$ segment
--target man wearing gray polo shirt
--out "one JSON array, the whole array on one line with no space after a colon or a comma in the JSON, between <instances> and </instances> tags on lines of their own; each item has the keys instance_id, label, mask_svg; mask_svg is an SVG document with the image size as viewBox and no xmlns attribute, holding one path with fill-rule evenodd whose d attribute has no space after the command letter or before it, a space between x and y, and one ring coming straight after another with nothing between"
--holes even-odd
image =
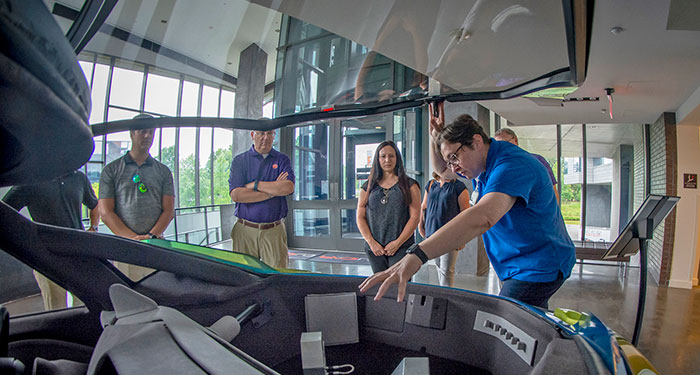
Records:
<instances>
[{"instance_id":1,"label":"man wearing gray polo shirt","mask_svg":"<svg viewBox=\"0 0 700 375\"><path fill-rule=\"evenodd\" d=\"M122 157L108 164L102 171L99 188L99 206L103 221L114 234L137 240L152 238L162 238L164 232L174 216L174 198L173 176L168 167L150 156L149 151L153 143L154 129L130 130L132 149ZM139 279L149 272L141 267L132 266L124 268L117 264L131 279ZM138 114L135 119L152 116Z\"/></svg>"}]
</instances>

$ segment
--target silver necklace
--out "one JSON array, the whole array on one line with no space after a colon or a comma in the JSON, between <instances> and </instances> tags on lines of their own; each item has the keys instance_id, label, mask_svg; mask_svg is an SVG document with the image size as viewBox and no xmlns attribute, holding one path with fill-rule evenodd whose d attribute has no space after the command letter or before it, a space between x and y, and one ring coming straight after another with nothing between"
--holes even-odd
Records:
<instances>
[{"instance_id":1,"label":"silver necklace","mask_svg":"<svg viewBox=\"0 0 700 375\"><path fill-rule=\"evenodd\" d=\"M382 189L384 196L380 199L380 203L383 204L387 204L388 202L388 196L390 189L382 188Z\"/></svg>"}]
</instances>

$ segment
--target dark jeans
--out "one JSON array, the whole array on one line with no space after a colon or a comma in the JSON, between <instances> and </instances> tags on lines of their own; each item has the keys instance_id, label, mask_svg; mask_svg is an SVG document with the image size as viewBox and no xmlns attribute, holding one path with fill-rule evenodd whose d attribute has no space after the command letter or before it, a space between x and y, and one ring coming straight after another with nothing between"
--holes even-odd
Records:
<instances>
[{"instance_id":1,"label":"dark jeans","mask_svg":"<svg viewBox=\"0 0 700 375\"><path fill-rule=\"evenodd\" d=\"M548 309L548 299L561 287L565 280L561 271L560 271L556 280L551 282L530 282L511 279L504 281L499 294L501 296L513 298L532 305Z\"/></svg>"},{"instance_id":2,"label":"dark jeans","mask_svg":"<svg viewBox=\"0 0 700 375\"><path fill-rule=\"evenodd\" d=\"M405 252L408 246L403 247L398 250L394 255L390 256L376 256L372 251L367 249L368 245L365 249L371 268L374 273L380 272L385 270L402 259L406 255Z\"/></svg>"}]
</instances>

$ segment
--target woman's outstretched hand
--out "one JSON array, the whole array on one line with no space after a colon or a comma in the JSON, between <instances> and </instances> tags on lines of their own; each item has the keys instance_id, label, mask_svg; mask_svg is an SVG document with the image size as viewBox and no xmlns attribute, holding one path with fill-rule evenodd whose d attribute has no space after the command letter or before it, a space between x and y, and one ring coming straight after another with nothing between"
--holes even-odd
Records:
<instances>
[{"instance_id":1,"label":"woman's outstretched hand","mask_svg":"<svg viewBox=\"0 0 700 375\"><path fill-rule=\"evenodd\" d=\"M365 292L375 285L382 282L374 299L376 301L380 300L387 291L391 284L398 283L398 289L397 302L402 302L405 296L408 282L415 273L419 270L422 265L421 261L415 254L408 254L397 263L386 270L374 274L363 281L359 286L360 292Z\"/></svg>"}]
</instances>

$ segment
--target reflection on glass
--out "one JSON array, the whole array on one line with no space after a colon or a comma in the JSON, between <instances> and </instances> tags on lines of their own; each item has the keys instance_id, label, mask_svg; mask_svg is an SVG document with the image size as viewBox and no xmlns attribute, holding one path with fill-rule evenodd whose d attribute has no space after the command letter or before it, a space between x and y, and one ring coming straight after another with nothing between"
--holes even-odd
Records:
<instances>
[{"instance_id":1,"label":"reflection on glass","mask_svg":"<svg viewBox=\"0 0 700 375\"><path fill-rule=\"evenodd\" d=\"M161 147L159 156L159 160L164 164L169 167L172 173L175 174L175 137L176 129L172 128L163 128L162 131L161 143Z\"/></svg>"},{"instance_id":2,"label":"reflection on glass","mask_svg":"<svg viewBox=\"0 0 700 375\"><path fill-rule=\"evenodd\" d=\"M98 198L99 196L99 180L101 175L102 169L102 163L87 163L87 170L86 174L95 193Z\"/></svg>"},{"instance_id":3,"label":"reflection on glass","mask_svg":"<svg viewBox=\"0 0 700 375\"><path fill-rule=\"evenodd\" d=\"M79 61L79 64L86 78L86 80L89 86L93 85L92 84L91 81L94 64L90 62L84 61Z\"/></svg>"},{"instance_id":4,"label":"reflection on glass","mask_svg":"<svg viewBox=\"0 0 700 375\"><path fill-rule=\"evenodd\" d=\"M90 116L90 124L94 124L104 122L105 108L105 97L107 90L107 85L109 73L109 66L102 64L96 64L94 70L94 76L91 89L92 110Z\"/></svg>"},{"instance_id":5,"label":"reflection on glass","mask_svg":"<svg viewBox=\"0 0 700 375\"><path fill-rule=\"evenodd\" d=\"M347 120L342 122L342 150L344 157L342 160L341 173L341 199L347 200L357 198L362 184L368 179L377 146L386 139L386 135L385 124L390 115L382 115L360 120Z\"/></svg>"},{"instance_id":6,"label":"reflection on glass","mask_svg":"<svg viewBox=\"0 0 700 375\"><path fill-rule=\"evenodd\" d=\"M128 110L119 108L115 108L111 107L108 113L108 121L114 121L131 119L139 114L138 110Z\"/></svg>"},{"instance_id":7,"label":"reflection on glass","mask_svg":"<svg viewBox=\"0 0 700 375\"><path fill-rule=\"evenodd\" d=\"M273 118L273 101L271 101L263 105L263 117L268 118Z\"/></svg>"},{"instance_id":8,"label":"reflection on glass","mask_svg":"<svg viewBox=\"0 0 700 375\"><path fill-rule=\"evenodd\" d=\"M232 146L232 130L216 128L214 130L214 204L227 204L231 203L231 199L229 195L228 182L232 157L231 144Z\"/></svg>"},{"instance_id":9,"label":"reflection on glass","mask_svg":"<svg viewBox=\"0 0 700 375\"><path fill-rule=\"evenodd\" d=\"M204 85L202 92L202 96L201 117L218 117L219 99L219 89L210 86Z\"/></svg>"},{"instance_id":10,"label":"reflection on glass","mask_svg":"<svg viewBox=\"0 0 700 375\"><path fill-rule=\"evenodd\" d=\"M293 216L293 230L295 236L316 237L328 237L330 233L329 228L329 210L325 209L294 209Z\"/></svg>"},{"instance_id":11,"label":"reflection on glass","mask_svg":"<svg viewBox=\"0 0 700 375\"><path fill-rule=\"evenodd\" d=\"M149 73L147 78L144 109L148 112L169 116L175 116L177 112L177 101L179 86L179 80L151 73Z\"/></svg>"},{"instance_id":12,"label":"reflection on glass","mask_svg":"<svg viewBox=\"0 0 700 375\"><path fill-rule=\"evenodd\" d=\"M100 162L104 160L103 149L103 143L104 137L103 136L94 138L95 146L94 152L91 156L89 161L94 162Z\"/></svg>"},{"instance_id":13,"label":"reflection on glass","mask_svg":"<svg viewBox=\"0 0 700 375\"><path fill-rule=\"evenodd\" d=\"M200 205L208 205L212 204L211 186L212 168L212 138L213 128L200 128L199 159L199 187Z\"/></svg>"},{"instance_id":14,"label":"reflection on glass","mask_svg":"<svg viewBox=\"0 0 700 375\"><path fill-rule=\"evenodd\" d=\"M277 84L275 88L275 114L282 115L333 105L378 102L424 94L428 78L356 43L309 25L299 20L285 16L291 28L287 40L282 42L285 46L278 55L277 66ZM317 38L307 39L308 32L303 31L309 28Z\"/></svg>"},{"instance_id":15,"label":"reflection on glass","mask_svg":"<svg viewBox=\"0 0 700 375\"><path fill-rule=\"evenodd\" d=\"M644 183L643 168L637 168L637 163L643 164L644 147L643 140L643 126L638 124L607 124L603 125L586 125L587 154L586 216L585 241L613 241L630 218L634 211L634 198L637 191L642 195L644 190ZM637 170L641 172L641 176L634 175Z\"/></svg>"},{"instance_id":16,"label":"reflection on glass","mask_svg":"<svg viewBox=\"0 0 700 375\"><path fill-rule=\"evenodd\" d=\"M226 118L234 118L234 113L235 93L227 90L221 90L221 94L220 113L219 117Z\"/></svg>"},{"instance_id":17,"label":"reflection on glass","mask_svg":"<svg viewBox=\"0 0 700 375\"><path fill-rule=\"evenodd\" d=\"M580 240L582 235L581 230L581 189L583 181L583 174L582 169L583 165L582 152L582 125L561 125L562 143L562 177L561 210L570 237L574 240Z\"/></svg>"},{"instance_id":18,"label":"reflection on glass","mask_svg":"<svg viewBox=\"0 0 700 375\"><path fill-rule=\"evenodd\" d=\"M180 128L179 151L179 195L178 199L179 203L179 207L188 207L195 206L196 201L195 196L195 153L193 140L195 139L196 129L192 128Z\"/></svg>"},{"instance_id":19,"label":"reflection on glass","mask_svg":"<svg viewBox=\"0 0 700 375\"><path fill-rule=\"evenodd\" d=\"M294 195L294 200L326 200L329 198L328 163L328 125L326 123L294 128L294 135L293 160L296 181Z\"/></svg>"},{"instance_id":20,"label":"reflection on glass","mask_svg":"<svg viewBox=\"0 0 700 375\"><path fill-rule=\"evenodd\" d=\"M341 209L342 231L342 237L345 238L362 239L362 237L356 222L356 209Z\"/></svg>"},{"instance_id":21,"label":"reflection on glass","mask_svg":"<svg viewBox=\"0 0 700 375\"><path fill-rule=\"evenodd\" d=\"M191 82L185 81L183 85L181 112L181 117L193 117L198 115L197 110L199 94L199 85Z\"/></svg>"},{"instance_id":22,"label":"reflection on glass","mask_svg":"<svg viewBox=\"0 0 700 375\"><path fill-rule=\"evenodd\" d=\"M120 132L106 135L106 153L105 162L106 164L122 156L131 149L131 141L130 136L128 131Z\"/></svg>"},{"instance_id":23,"label":"reflection on glass","mask_svg":"<svg viewBox=\"0 0 700 375\"><path fill-rule=\"evenodd\" d=\"M110 90L110 100L109 104L112 105L136 109L140 108L140 103L143 81L143 72L133 70L129 70L115 67L113 71L112 84Z\"/></svg>"}]
</instances>

